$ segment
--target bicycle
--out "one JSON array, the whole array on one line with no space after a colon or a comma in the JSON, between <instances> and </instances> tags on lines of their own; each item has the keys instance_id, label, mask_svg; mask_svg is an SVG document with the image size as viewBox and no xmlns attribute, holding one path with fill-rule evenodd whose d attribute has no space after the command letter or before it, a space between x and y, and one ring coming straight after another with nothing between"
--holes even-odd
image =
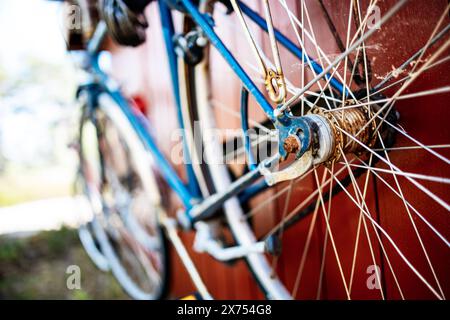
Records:
<instances>
[{"instance_id":1,"label":"bicycle","mask_svg":"<svg viewBox=\"0 0 450 320\"><path fill-rule=\"evenodd\" d=\"M108 30L120 41L120 35L101 20L87 46L84 67L92 80L80 86L77 95L83 102L80 130L80 179L77 186L88 196L94 213L92 221L80 228L80 237L93 261L103 270L111 270L129 295L139 299L159 299L167 294L169 256L168 245L173 245L203 299L213 298L176 231L187 229L196 231L194 248L224 262L244 259L264 295L271 300L323 296L327 276L343 282L328 289L330 297L351 299L356 280L357 258L374 267L374 298L389 298L428 297L444 299L450 283L446 270L450 261L448 234L448 144L449 132L445 125L446 105L450 79L443 71L448 62L449 32L447 3L400 0L388 5L372 1L365 7L357 0L339 7L337 3L327 4L320 0L310 4L283 0L258 3L263 15L243 1L157 0L151 5L158 5L180 128L183 133L183 162L186 179L182 179L158 147L151 132L152 123L125 98L116 84L99 66L99 50ZM417 36L426 43L419 47L403 44L407 54L397 53L392 70L382 59L386 54L368 44L378 31L403 14L409 5L414 16L423 8L428 8L426 24L421 25L430 32ZM214 70L218 58L224 60L242 87L240 106L227 106L220 102ZM239 51L231 52L217 32L217 20L228 21L245 35L247 54L256 65L243 67ZM389 219L400 218L399 211L382 209L382 198L393 203L393 195L402 211L402 224L407 221L412 230L393 236ZM331 40L327 43L315 34L309 10L320 10ZM423 74L432 74L441 87L410 93L404 93ZM176 194L183 207L174 218L166 213L168 188ZM273 7L284 14L295 35L294 41L279 29ZM265 49L258 45L248 21L268 35ZM243 134L226 139L208 131L240 128ZM370 28L368 15L379 5L385 6L385 13ZM431 99L434 110L427 115L416 110L424 97ZM173 12L183 16L182 30L174 31ZM342 11L347 11L344 32L334 22ZM344 209L331 222L332 200ZM300 253L302 258L295 264L282 262ZM339 54L329 58L330 49L320 46L329 43ZM411 163L401 155L409 152L418 153ZM233 160L243 156L246 162L237 163L229 160L230 145ZM288 65L300 74L293 80L287 79L296 75L286 71ZM395 48L395 34L384 50ZM194 133L200 125L201 140L196 142ZM265 143L265 155L254 149ZM354 238L344 237L349 230L356 230ZM139 32L130 36L140 44ZM424 131L416 123L429 123ZM302 280L318 284L300 286ZM433 210L434 216L422 213L427 209ZM337 224L343 232L332 231ZM233 239L225 239L229 230Z\"/></svg>"}]
</instances>

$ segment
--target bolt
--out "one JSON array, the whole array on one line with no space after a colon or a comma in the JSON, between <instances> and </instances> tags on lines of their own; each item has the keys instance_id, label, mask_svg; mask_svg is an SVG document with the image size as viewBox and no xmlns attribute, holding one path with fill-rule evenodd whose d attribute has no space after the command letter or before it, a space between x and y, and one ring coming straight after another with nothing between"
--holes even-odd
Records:
<instances>
[{"instance_id":1,"label":"bolt","mask_svg":"<svg viewBox=\"0 0 450 320\"><path fill-rule=\"evenodd\" d=\"M282 251L282 243L279 234L272 234L265 239L265 248L266 252L274 256L280 256Z\"/></svg>"},{"instance_id":2,"label":"bolt","mask_svg":"<svg viewBox=\"0 0 450 320\"><path fill-rule=\"evenodd\" d=\"M208 42L208 39L207 38L203 36L199 36L196 40L196 44L200 47L202 47L202 48L206 46Z\"/></svg>"},{"instance_id":3,"label":"bolt","mask_svg":"<svg viewBox=\"0 0 450 320\"><path fill-rule=\"evenodd\" d=\"M285 140L283 144L284 150L288 153L296 153L300 150L301 146L301 142L298 136L293 134L290 134Z\"/></svg>"}]
</instances>

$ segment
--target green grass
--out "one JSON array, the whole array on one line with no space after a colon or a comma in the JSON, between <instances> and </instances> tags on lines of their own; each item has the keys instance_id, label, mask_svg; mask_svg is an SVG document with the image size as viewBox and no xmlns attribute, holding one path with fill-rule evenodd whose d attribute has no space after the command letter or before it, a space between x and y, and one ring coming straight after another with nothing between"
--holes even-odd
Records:
<instances>
[{"instance_id":1,"label":"green grass","mask_svg":"<svg viewBox=\"0 0 450 320\"><path fill-rule=\"evenodd\" d=\"M63 228L58 231L42 232L30 237L22 238L0 237L0 299L75 299L79 300L94 299L127 299L127 297L111 274L102 272L96 269L80 244L76 231ZM66 285L67 277L66 270L69 265L79 265L81 272L81 290L69 290Z\"/></svg>"}]
</instances>

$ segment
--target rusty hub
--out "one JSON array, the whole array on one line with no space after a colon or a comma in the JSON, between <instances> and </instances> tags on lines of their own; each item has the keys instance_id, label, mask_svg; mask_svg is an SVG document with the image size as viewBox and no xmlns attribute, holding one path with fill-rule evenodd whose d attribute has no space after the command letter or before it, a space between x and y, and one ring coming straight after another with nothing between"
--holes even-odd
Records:
<instances>
[{"instance_id":1,"label":"rusty hub","mask_svg":"<svg viewBox=\"0 0 450 320\"><path fill-rule=\"evenodd\" d=\"M372 114L368 108L356 107L355 108L331 110L331 111L321 108L314 108L313 113L326 118L332 130L334 143L335 146L331 156L328 161L329 162L339 159L342 153L349 154L359 154L365 150L362 145L372 147L376 139L376 133L377 121L372 121L369 123Z\"/></svg>"}]
</instances>

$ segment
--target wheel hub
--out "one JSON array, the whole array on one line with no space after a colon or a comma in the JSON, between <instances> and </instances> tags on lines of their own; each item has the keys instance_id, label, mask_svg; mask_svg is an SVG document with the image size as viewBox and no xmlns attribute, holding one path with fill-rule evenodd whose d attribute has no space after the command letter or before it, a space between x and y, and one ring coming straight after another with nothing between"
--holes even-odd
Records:
<instances>
[{"instance_id":1,"label":"wheel hub","mask_svg":"<svg viewBox=\"0 0 450 320\"><path fill-rule=\"evenodd\" d=\"M320 132L318 147L318 153L323 154L320 158L321 162L325 162L329 164L338 159L344 154L360 154L366 150L363 146L373 147L377 137L376 132L379 122L375 120L370 121L373 113L369 108L355 107L356 108L328 110L321 108L313 108L312 114L322 119L320 123L328 125L328 131L322 130Z\"/></svg>"}]
</instances>

